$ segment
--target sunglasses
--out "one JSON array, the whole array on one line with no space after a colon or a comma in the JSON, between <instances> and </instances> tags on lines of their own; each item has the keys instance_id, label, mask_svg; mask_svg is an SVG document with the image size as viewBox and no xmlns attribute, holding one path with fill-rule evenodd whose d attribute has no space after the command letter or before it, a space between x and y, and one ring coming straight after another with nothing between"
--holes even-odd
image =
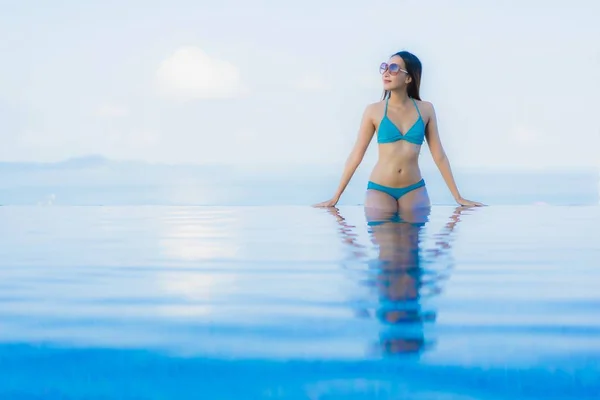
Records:
<instances>
[{"instance_id":1,"label":"sunglasses","mask_svg":"<svg viewBox=\"0 0 600 400\"><path fill-rule=\"evenodd\" d=\"M384 62L380 64L379 71L382 75L383 74L387 71L389 71L390 75L394 75L393 76L397 75L400 71L405 73L408 74L408 71L401 68L398 64L394 63L388 64Z\"/></svg>"}]
</instances>

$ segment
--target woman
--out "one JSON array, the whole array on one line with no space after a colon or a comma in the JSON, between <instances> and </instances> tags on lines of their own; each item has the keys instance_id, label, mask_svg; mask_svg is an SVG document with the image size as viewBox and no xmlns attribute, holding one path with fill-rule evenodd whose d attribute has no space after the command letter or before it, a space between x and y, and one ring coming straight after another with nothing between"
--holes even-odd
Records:
<instances>
[{"instance_id":1,"label":"woman","mask_svg":"<svg viewBox=\"0 0 600 400\"><path fill-rule=\"evenodd\" d=\"M420 100L419 92L422 67L419 58L405 50L392 55L388 63L381 63L380 70L383 80L384 93L383 100L369 105L364 111L357 139L345 166L338 188L332 199L314 205L318 207L332 207L336 205L354 173L361 162L375 132L379 146L379 158L372 172L368 183L365 204L366 208L396 212L403 209L430 207L430 200L418 164L418 158L423 141L427 140L432 156L456 202L463 206L480 206L484 204L463 198L460 194L453 177L448 159L440 141L434 108L430 102Z\"/></svg>"}]
</instances>

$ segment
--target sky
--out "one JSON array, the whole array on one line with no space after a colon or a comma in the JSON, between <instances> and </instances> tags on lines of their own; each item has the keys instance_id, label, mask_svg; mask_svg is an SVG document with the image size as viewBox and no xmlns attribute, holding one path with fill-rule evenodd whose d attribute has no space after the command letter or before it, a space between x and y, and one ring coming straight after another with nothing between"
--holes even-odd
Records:
<instances>
[{"instance_id":1,"label":"sky","mask_svg":"<svg viewBox=\"0 0 600 400\"><path fill-rule=\"evenodd\" d=\"M0 68L0 161L55 161L96 153L110 158L170 163L227 164L252 167L258 165L342 165L353 145L364 106L381 99L381 83L377 65L398 50L410 50L423 62L422 98L432 102L436 109L442 142L453 167L524 169L600 167L600 123L596 115L600 102L600 2L593 0L556 1L516 0L498 2L469 0L394 1L361 1L191 0L21 1L0 0L0 50L4 56ZM378 152L373 140L364 161L373 165ZM427 146L423 145L423 163L432 165Z\"/></svg>"}]
</instances>

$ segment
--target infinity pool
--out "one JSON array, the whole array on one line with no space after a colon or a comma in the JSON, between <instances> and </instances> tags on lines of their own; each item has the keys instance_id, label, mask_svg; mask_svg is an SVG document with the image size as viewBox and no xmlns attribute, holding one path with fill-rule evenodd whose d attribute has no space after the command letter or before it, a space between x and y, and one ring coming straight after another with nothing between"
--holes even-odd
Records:
<instances>
[{"instance_id":1,"label":"infinity pool","mask_svg":"<svg viewBox=\"0 0 600 400\"><path fill-rule=\"evenodd\" d=\"M305 207L48 207L0 206L0 399L245 399L268 398L305 399L503 399L598 398L600 383L600 206L499 206L471 209L437 206L428 214L372 217L357 205L328 210Z\"/></svg>"}]
</instances>

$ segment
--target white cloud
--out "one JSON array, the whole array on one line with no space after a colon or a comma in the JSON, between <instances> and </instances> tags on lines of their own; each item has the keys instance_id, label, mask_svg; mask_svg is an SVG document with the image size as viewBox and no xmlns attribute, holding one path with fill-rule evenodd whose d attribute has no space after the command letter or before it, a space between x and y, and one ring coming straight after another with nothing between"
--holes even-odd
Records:
<instances>
[{"instance_id":1,"label":"white cloud","mask_svg":"<svg viewBox=\"0 0 600 400\"><path fill-rule=\"evenodd\" d=\"M245 89L241 81L241 76L239 68L230 62L212 57L199 48L190 46L178 48L171 56L162 61L156 73L156 78L158 89L165 96L186 100L195 99L227 98L236 97L243 93Z\"/></svg>"}]
</instances>

